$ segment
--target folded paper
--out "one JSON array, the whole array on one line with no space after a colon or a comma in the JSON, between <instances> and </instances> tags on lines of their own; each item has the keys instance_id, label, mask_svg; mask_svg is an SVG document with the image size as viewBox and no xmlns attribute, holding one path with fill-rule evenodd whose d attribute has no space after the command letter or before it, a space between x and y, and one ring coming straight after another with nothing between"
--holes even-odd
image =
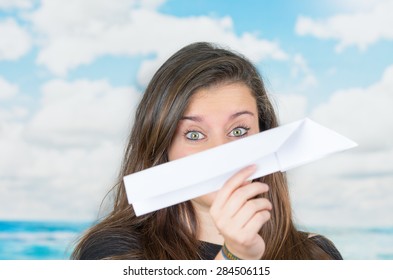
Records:
<instances>
[{"instance_id":1,"label":"folded paper","mask_svg":"<svg viewBox=\"0 0 393 280\"><path fill-rule=\"evenodd\" d=\"M308 163L333 153L341 151L357 146L356 143L341 135L306 118L302 120L278 127L225 144L208 150L159 165L125 176L124 181L129 203L133 205L134 211L138 216L182 202L220 189L228 179L241 169L252 164L256 164L257 170L248 180L258 178L279 171L283 172L295 167Z\"/></svg>"}]
</instances>

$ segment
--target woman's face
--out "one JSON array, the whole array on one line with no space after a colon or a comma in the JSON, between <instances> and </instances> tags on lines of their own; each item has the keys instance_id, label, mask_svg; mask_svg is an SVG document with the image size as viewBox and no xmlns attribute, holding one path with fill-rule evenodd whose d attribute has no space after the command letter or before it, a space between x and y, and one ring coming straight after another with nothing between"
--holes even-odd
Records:
<instances>
[{"instance_id":1,"label":"woman's face","mask_svg":"<svg viewBox=\"0 0 393 280\"><path fill-rule=\"evenodd\" d=\"M248 136L259 132L258 113L256 101L249 88L244 83L229 83L210 87L198 90L192 97L185 113L178 124L176 132L168 152L169 159L170 161L212 148L216 146ZM194 198L193 202L205 207L210 207L216 193L211 193L195 199Z\"/></svg>"}]
</instances>

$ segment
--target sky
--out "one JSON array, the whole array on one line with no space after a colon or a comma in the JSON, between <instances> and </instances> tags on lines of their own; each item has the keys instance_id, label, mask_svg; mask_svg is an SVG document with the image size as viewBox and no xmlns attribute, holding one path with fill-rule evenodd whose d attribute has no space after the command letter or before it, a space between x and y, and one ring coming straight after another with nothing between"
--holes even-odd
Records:
<instances>
[{"instance_id":1,"label":"sky","mask_svg":"<svg viewBox=\"0 0 393 280\"><path fill-rule=\"evenodd\" d=\"M393 226L393 109L393 6L393 0L247 1L113 0L0 0L0 220L54 220L93 221L97 216L101 201L116 179L126 139L132 125L134 111L147 84L154 72L171 54L191 42L202 41L214 42L242 53L253 61L263 77L271 99L283 124L307 117L348 137L360 145L356 148L289 171L288 176L295 218L298 223L308 226Z\"/></svg>"}]
</instances>

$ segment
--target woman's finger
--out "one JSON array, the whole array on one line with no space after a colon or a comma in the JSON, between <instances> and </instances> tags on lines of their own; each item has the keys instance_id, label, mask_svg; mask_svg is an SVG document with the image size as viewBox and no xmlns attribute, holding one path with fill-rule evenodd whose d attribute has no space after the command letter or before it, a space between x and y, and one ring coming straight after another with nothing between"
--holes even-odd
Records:
<instances>
[{"instance_id":1,"label":"woman's finger","mask_svg":"<svg viewBox=\"0 0 393 280\"><path fill-rule=\"evenodd\" d=\"M251 165L241 170L230 178L224 185L217 193L216 198L213 203L211 207L211 212L214 213L219 209L221 209L224 205L233 192L238 188L243 185L244 182L256 171L256 167L255 165Z\"/></svg>"},{"instance_id":2,"label":"woman's finger","mask_svg":"<svg viewBox=\"0 0 393 280\"><path fill-rule=\"evenodd\" d=\"M268 199L264 198L257 198L247 201L247 202L236 214L233 218L232 220L233 224L235 224L239 226L237 227L244 228L248 223L252 222L251 220L255 215L257 213L263 211L269 211L272 209L272 205L270 201Z\"/></svg>"},{"instance_id":3,"label":"woman's finger","mask_svg":"<svg viewBox=\"0 0 393 280\"><path fill-rule=\"evenodd\" d=\"M248 185L245 185L235 190L224 205L222 209L223 209L222 213L226 213L228 217L233 217L243 206L248 201L263 193L267 192L269 188L268 185L259 182L255 182Z\"/></svg>"},{"instance_id":4,"label":"woman's finger","mask_svg":"<svg viewBox=\"0 0 393 280\"><path fill-rule=\"evenodd\" d=\"M253 216L249 221L243 228L243 232L244 232L251 235L259 234L258 233L263 225L270 219L271 215L269 210L264 210L262 211L256 212Z\"/></svg>"}]
</instances>

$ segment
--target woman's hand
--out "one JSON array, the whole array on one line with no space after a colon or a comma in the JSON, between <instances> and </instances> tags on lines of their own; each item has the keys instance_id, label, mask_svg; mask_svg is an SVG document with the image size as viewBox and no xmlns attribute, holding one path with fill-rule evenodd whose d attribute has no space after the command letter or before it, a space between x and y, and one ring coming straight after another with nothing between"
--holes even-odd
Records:
<instances>
[{"instance_id":1,"label":"woman's hand","mask_svg":"<svg viewBox=\"0 0 393 280\"><path fill-rule=\"evenodd\" d=\"M218 191L215 199L210 209L210 213L219 231L223 235L226 246L231 253L242 259L260 259L264 253L265 249L265 242L258 233L261 228L270 218L270 212L272 205L268 199L264 198L255 198L256 196L268 191L268 185L258 182L245 181L256 171L256 166L253 165L241 170L228 180L222 188ZM218 254L217 258L222 258Z\"/></svg>"}]
</instances>

